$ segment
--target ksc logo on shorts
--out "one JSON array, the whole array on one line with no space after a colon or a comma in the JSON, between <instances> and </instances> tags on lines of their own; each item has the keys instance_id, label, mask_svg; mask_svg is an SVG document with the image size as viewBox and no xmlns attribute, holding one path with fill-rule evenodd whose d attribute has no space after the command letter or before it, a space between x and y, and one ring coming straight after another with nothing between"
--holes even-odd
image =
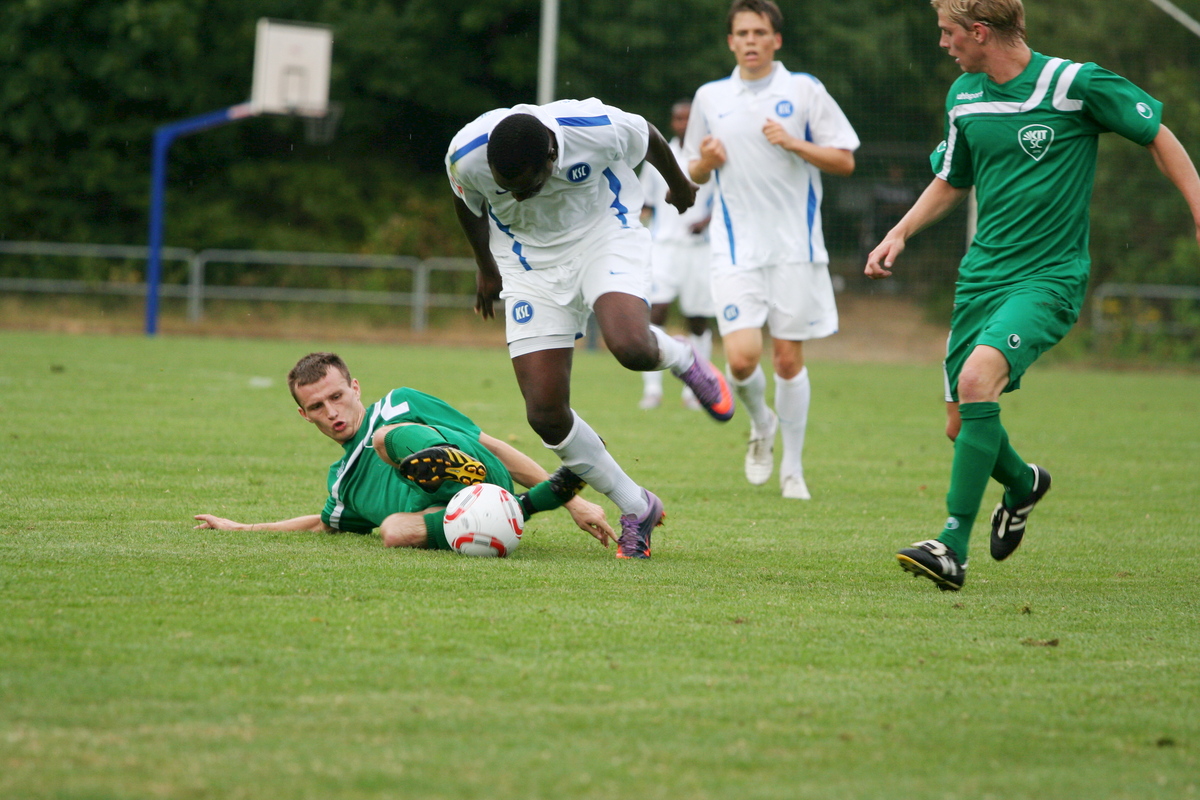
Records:
<instances>
[{"instance_id":1,"label":"ksc logo on shorts","mask_svg":"<svg viewBox=\"0 0 1200 800\"><path fill-rule=\"evenodd\" d=\"M726 321L734 321L739 315L739 309L735 304L731 304L724 307L722 314Z\"/></svg>"},{"instance_id":2,"label":"ksc logo on shorts","mask_svg":"<svg viewBox=\"0 0 1200 800\"><path fill-rule=\"evenodd\" d=\"M527 301L522 300L514 305L512 311L512 318L518 324L525 324L531 321L534 314L533 306Z\"/></svg>"},{"instance_id":3,"label":"ksc logo on shorts","mask_svg":"<svg viewBox=\"0 0 1200 800\"><path fill-rule=\"evenodd\" d=\"M570 167L567 172L567 177L570 182L575 183L579 183L585 180L590 176L592 169L588 163L582 162Z\"/></svg>"},{"instance_id":4,"label":"ksc logo on shorts","mask_svg":"<svg viewBox=\"0 0 1200 800\"><path fill-rule=\"evenodd\" d=\"M794 107L791 101L786 100L782 100L775 106L775 111L777 115L784 118L789 117L794 113Z\"/></svg>"}]
</instances>

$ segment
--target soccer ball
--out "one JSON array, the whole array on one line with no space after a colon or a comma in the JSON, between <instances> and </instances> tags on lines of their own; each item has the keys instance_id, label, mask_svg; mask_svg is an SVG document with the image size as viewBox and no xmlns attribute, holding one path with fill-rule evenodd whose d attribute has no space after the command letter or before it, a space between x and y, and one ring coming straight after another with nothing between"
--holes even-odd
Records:
<instances>
[{"instance_id":1,"label":"soccer ball","mask_svg":"<svg viewBox=\"0 0 1200 800\"><path fill-rule=\"evenodd\" d=\"M512 493L495 484L482 483L464 488L452 497L444 513L444 531L448 542L453 550L466 555L485 557L506 557L519 546L524 526L523 514L519 503Z\"/></svg>"}]
</instances>

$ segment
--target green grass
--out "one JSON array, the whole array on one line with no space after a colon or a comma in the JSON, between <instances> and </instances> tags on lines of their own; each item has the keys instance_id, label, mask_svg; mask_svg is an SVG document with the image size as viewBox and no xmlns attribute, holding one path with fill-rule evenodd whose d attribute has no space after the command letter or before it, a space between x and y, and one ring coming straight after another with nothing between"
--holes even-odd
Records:
<instances>
[{"instance_id":1,"label":"green grass","mask_svg":"<svg viewBox=\"0 0 1200 800\"><path fill-rule=\"evenodd\" d=\"M814 398L805 466L815 501L782 501L775 481L756 489L740 478L746 421L720 426L670 403L655 413L635 409L641 382L602 353L578 352L573 401L634 478L658 491L669 511L649 563L619 562L560 513L537 518L512 559L469 559L442 552L386 551L375 536L193 532L191 515L205 511L252 522L316 512L323 502L325 468L339 453L296 415L281 376L308 349L339 348L371 399L402 383L442 396L549 467L553 461L528 429L504 351L258 341L81 337L0 333L0 798L10 798L1044 798L1175 798L1200 796L1200 524L1200 377L1035 368L1003 408L1015 447L1054 472L1056 488L1034 516L1026 545L1009 563L992 563L978 527L965 591L946 594L898 569L893 550L939 530L948 465L938 366L812 363Z\"/></svg>"}]
</instances>

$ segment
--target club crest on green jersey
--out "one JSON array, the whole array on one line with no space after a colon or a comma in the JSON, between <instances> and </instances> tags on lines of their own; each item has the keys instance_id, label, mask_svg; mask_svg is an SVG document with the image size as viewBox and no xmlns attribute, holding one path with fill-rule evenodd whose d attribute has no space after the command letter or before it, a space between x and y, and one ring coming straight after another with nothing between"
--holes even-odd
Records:
<instances>
[{"instance_id":1,"label":"club crest on green jersey","mask_svg":"<svg viewBox=\"0 0 1200 800\"><path fill-rule=\"evenodd\" d=\"M1018 131L1018 137L1020 145L1025 152L1036 161L1040 161L1045 155L1054 139L1054 130L1045 124L1034 124L1026 126Z\"/></svg>"}]
</instances>

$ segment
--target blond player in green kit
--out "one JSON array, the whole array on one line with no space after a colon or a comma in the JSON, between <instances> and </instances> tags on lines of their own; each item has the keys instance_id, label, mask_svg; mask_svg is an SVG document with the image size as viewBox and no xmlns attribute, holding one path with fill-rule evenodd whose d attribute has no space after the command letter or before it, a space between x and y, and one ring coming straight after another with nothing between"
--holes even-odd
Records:
<instances>
[{"instance_id":1,"label":"blond player in green kit","mask_svg":"<svg viewBox=\"0 0 1200 800\"><path fill-rule=\"evenodd\" d=\"M956 591L963 587L971 531L990 477L1005 486L1004 496L991 517L991 556L998 561L1007 558L1021 544L1029 514L1050 488L1050 472L1024 461L1014 449L1000 420L1000 394L1019 388L1022 375L1039 356L1063 338L1079 316L1089 278L1089 206L1100 134L1112 131L1148 149L1158 167L1180 191L1192 212L1200 242L1200 179L1186 151L1161 120L1162 104L1129 81L1092 63L1077 63L1032 52L1026 43L1022 0L932 0L941 33L940 43L965 72L950 88L946 104L946 138L931 157L935 178L915 204L869 255L864 274L874 279L889 277L909 238L947 215L975 187L978 206L977 232L960 265L945 366L948 435L954 443L947 519L938 538L916 543L896 554L901 566L910 573L931 579L940 589Z\"/></svg>"},{"instance_id":2,"label":"blond player in green kit","mask_svg":"<svg viewBox=\"0 0 1200 800\"><path fill-rule=\"evenodd\" d=\"M578 526L606 545L617 537L605 519L603 509L577 495L585 483L564 467L550 475L527 455L485 433L468 417L436 397L405 387L395 389L367 408L362 402L358 381L352 377L344 361L334 353L311 353L300 360L288 375L288 384L302 417L343 448L343 456L328 469L328 497L321 513L267 523L241 523L207 514L196 515L202 529L270 531L344 531L365 534L378 528L385 546L449 549L443 529L443 508L461 487L487 481L513 491L514 480L531 489L517 496L526 518L538 512L565 506Z\"/></svg>"}]
</instances>

